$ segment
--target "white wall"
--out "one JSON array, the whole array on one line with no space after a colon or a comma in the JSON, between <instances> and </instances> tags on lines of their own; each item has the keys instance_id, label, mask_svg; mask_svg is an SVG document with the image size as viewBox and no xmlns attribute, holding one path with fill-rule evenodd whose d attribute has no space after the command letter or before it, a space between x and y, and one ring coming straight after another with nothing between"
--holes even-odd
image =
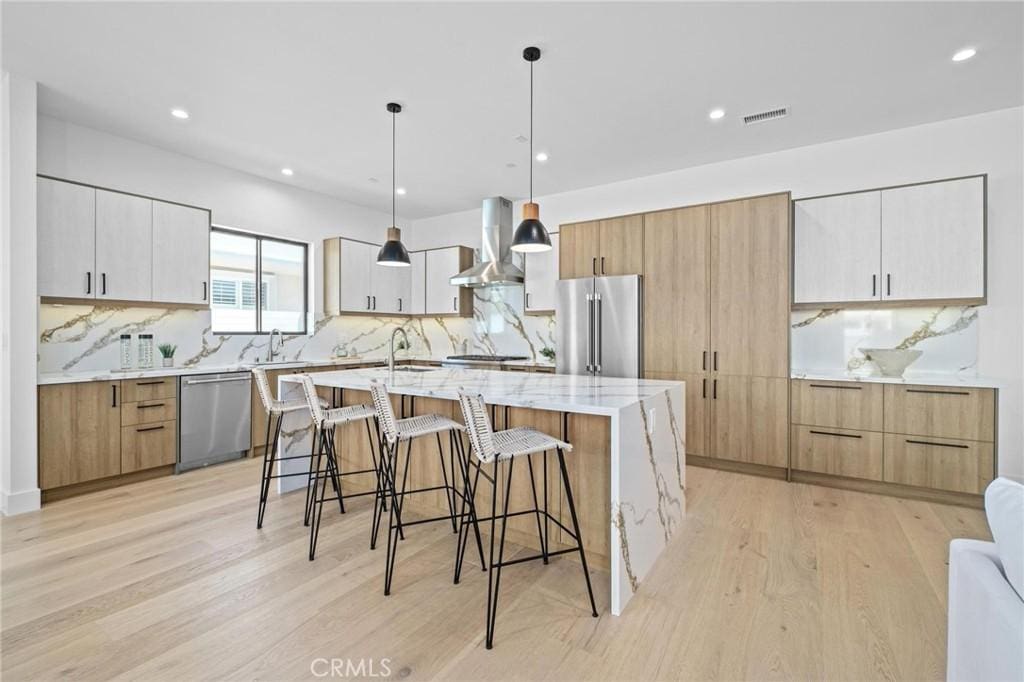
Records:
<instances>
[{"instance_id":1,"label":"white wall","mask_svg":"<svg viewBox=\"0 0 1024 682\"><path fill-rule=\"evenodd\" d=\"M36 144L37 87L33 81L3 72L0 109L2 120L2 158L0 176L2 215L0 234L0 512L13 514L38 508L40 499L37 477L36 380L35 362L37 329L36 268Z\"/></svg>"},{"instance_id":2,"label":"white wall","mask_svg":"<svg viewBox=\"0 0 1024 682\"><path fill-rule=\"evenodd\" d=\"M788 190L794 198L988 172L988 305L981 308L978 373L1005 381L1000 397L999 432L999 473L1024 479L1024 436L1022 432L1022 386L1024 371L1024 207L1024 159L1024 108L1016 108L687 169L538 198L543 223L554 232L558 224ZM414 221L411 247L422 248L462 243L476 246L479 239L480 213L479 209Z\"/></svg>"},{"instance_id":3,"label":"white wall","mask_svg":"<svg viewBox=\"0 0 1024 682\"><path fill-rule=\"evenodd\" d=\"M313 311L322 309L322 240L339 235L381 244L391 220L390 214L363 208L328 196L272 181L127 139L46 116L39 116L38 161L39 173L212 209L213 223L312 243L310 261L314 266L314 276L311 280ZM406 223L399 217L400 228Z\"/></svg>"}]
</instances>

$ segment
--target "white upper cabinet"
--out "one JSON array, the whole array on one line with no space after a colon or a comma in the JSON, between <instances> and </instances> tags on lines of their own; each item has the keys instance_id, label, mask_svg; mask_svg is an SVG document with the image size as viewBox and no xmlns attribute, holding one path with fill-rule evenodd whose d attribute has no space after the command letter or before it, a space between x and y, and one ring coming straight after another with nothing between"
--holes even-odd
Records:
<instances>
[{"instance_id":1,"label":"white upper cabinet","mask_svg":"<svg viewBox=\"0 0 1024 682\"><path fill-rule=\"evenodd\" d=\"M96 189L96 269L99 279L97 298L120 300L152 301L152 234L153 200L141 197Z\"/></svg>"},{"instance_id":2,"label":"white upper cabinet","mask_svg":"<svg viewBox=\"0 0 1024 682\"><path fill-rule=\"evenodd\" d=\"M525 311L530 312L553 311L555 306L556 290L556 284L559 274L559 233L554 233L550 235L552 249L547 251L525 254Z\"/></svg>"},{"instance_id":3,"label":"white upper cabinet","mask_svg":"<svg viewBox=\"0 0 1024 682\"><path fill-rule=\"evenodd\" d=\"M407 312L411 315L420 315L425 313L426 293L426 252L422 251L410 252L411 267L409 269L408 309L403 306L403 312Z\"/></svg>"},{"instance_id":4,"label":"white upper cabinet","mask_svg":"<svg viewBox=\"0 0 1024 682\"><path fill-rule=\"evenodd\" d=\"M373 285L372 280L378 246L362 242L345 239L340 239L340 275L339 279L340 293L340 312L372 312Z\"/></svg>"},{"instance_id":5,"label":"white upper cabinet","mask_svg":"<svg viewBox=\"0 0 1024 682\"><path fill-rule=\"evenodd\" d=\"M381 266L376 263L377 249L373 254L372 277L371 310L378 313L387 314L397 314L403 312L408 304L410 276L410 267Z\"/></svg>"},{"instance_id":6,"label":"white upper cabinet","mask_svg":"<svg viewBox=\"0 0 1024 682\"><path fill-rule=\"evenodd\" d=\"M981 176L963 179L883 190L881 199L883 300L915 300L980 298L985 295L985 181Z\"/></svg>"},{"instance_id":7,"label":"white upper cabinet","mask_svg":"<svg viewBox=\"0 0 1024 682\"><path fill-rule=\"evenodd\" d=\"M794 302L799 303L819 303L878 300L880 295L881 231L881 192L873 191L798 201L794 203Z\"/></svg>"},{"instance_id":8,"label":"white upper cabinet","mask_svg":"<svg viewBox=\"0 0 1024 682\"><path fill-rule=\"evenodd\" d=\"M152 241L152 297L154 301L194 304L207 304L209 295L210 211L158 201L154 201L152 219L153 236Z\"/></svg>"},{"instance_id":9,"label":"white upper cabinet","mask_svg":"<svg viewBox=\"0 0 1024 682\"><path fill-rule=\"evenodd\" d=\"M450 278L460 272L460 246L430 250L426 252L426 262L425 313L433 315L454 314L459 312L460 287L452 286L449 282Z\"/></svg>"},{"instance_id":10,"label":"white upper cabinet","mask_svg":"<svg viewBox=\"0 0 1024 682\"><path fill-rule=\"evenodd\" d=\"M37 178L38 270L38 292L40 296L57 297L94 298L98 289L95 268L95 240L96 190L91 187L45 178Z\"/></svg>"}]
</instances>

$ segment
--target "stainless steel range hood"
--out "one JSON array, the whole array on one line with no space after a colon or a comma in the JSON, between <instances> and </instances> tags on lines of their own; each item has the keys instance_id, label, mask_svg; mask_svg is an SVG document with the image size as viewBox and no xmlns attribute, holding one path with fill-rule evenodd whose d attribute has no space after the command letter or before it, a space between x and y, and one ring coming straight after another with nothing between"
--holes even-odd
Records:
<instances>
[{"instance_id":1,"label":"stainless steel range hood","mask_svg":"<svg viewBox=\"0 0 1024 682\"><path fill-rule=\"evenodd\" d=\"M475 288L502 285L522 285L525 280L524 272L513 263L513 253L510 248L513 236L512 202L504 197L493 197L483 200L482 221L482 242L480 250L480 263L450 278L450 285Z\"/></svg>"}]
</instances>

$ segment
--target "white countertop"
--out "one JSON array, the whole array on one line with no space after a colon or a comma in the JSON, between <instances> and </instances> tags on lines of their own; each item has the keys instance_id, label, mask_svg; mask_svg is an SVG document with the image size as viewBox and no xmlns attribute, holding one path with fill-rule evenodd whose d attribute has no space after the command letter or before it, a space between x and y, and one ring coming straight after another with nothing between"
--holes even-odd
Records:
<instances>
[{"instance_id":1,"label":"white countertop","mask_svg":"<svg viewBox=\"0 0 1024 682\"><path fill-rule=\"evenodd\" d=\"M838 381L895 384L914 385L948 386L978 388L1000 388L1004 382L992 378L935 372L914 372L908 371L901 377L888 377L876 375L865 375L853 374L838 370L793 370L790 378L826 381Z\"/></svg>"},{"instance_id":2,"label":"white countertop","mask_svg":"<svg viewBox=\"0 0 1024 682\"><path fill-rule=\"evenodd\" d=\"M317 386L369 390L371 380L383 380L389 391L399 394L457 400L460 387L481 394L487 404L610 416L616 416L623 409L662 394L668 389L683 386L683 382L536 373L505 372L497 370L434 368L422 372L398 371L392 373L384 367L321 372L311 375ZM279 378L283 381L289 380L286 375Z\"/></svg>"}]
</instances>

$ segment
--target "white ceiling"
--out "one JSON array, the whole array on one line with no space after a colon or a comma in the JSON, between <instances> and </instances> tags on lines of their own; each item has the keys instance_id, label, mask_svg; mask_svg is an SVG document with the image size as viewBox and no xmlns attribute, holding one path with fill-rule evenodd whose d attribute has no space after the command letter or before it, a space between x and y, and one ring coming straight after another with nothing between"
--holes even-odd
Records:
<instances>
[{"instance_id":1,"label":"white ceiling","mask_svg":"<svg viewBox=\"0 0 1024 682\"><path fill-rule=\"evenodd\" d=\"M550 153L550 162L536 166L536 194L541 195L722 160L1019 105L1023 103L1022 3L907 3L510 4L42 3L3 2L3 67L41 82L40 108L44 113L378 209L390 209L390 118L384 104L393 99L406 107L399 117L399 183L409 194L399 198L399 213L412 219L476 207L483 196L522 197L527 191L528 147L513 138L528 134L528 67L520 57L523 46L537 44L545 53L536 68L536 148ZM743 127L741 115L785 105L793 112L781 121ZM973 61L951 63L952 52L967 44L979 50ZM185 107L193 117L184 123L168 115L173 106ZM712 124L706 113L715 106L727 109L726 118ZM280 175L282 165L296 169L292 179Z\"/></svg>"}]
</instances>

